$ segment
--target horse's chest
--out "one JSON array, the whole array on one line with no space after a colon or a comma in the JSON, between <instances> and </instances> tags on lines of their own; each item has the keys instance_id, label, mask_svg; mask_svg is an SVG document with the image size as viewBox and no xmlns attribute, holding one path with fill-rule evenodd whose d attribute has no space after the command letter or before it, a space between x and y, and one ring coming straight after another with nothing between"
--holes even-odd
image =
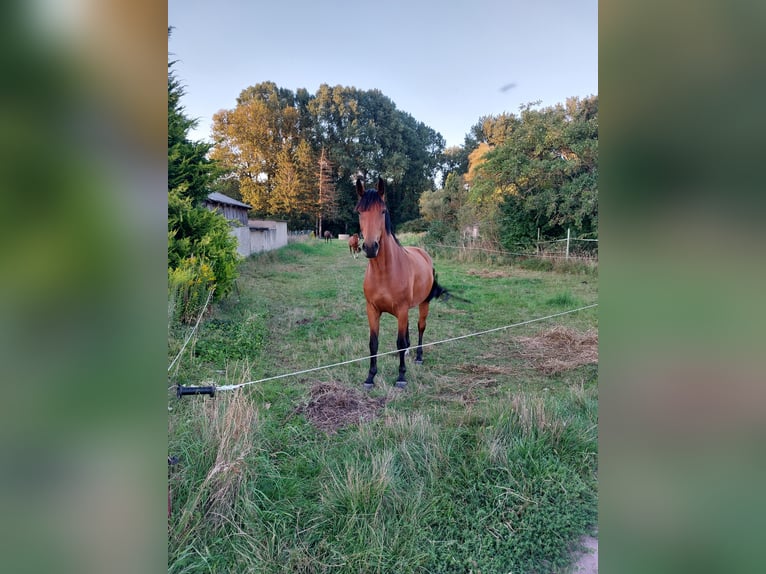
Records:
<instances>
[{"instance_id":1,"label":"horse's chest","mask_svg":"<svg viewBox=\"0 0 766 574\"><path fill-rule=\"evenodd\" d=\"M366 299L371 304L381 311L395 314L396 310L403 306L407 308L412 307L412 300L411 285L405 281L401 281L398 283L390 283L383 284L374 277L365 278L363 286Z\"/></svg>"}]
</instances>

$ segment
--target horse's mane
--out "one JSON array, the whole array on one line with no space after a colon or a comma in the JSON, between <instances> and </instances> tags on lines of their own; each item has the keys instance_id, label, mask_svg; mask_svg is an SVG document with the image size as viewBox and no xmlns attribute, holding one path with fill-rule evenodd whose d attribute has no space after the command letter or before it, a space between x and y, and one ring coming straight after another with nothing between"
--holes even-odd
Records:
<instances>
[{"instance_id":1,"label":"horse's mane","mask_svg":"<svg viewBox=\"0 0 766 574\"><path fill-rule=\"evenodd\" d=\"M360 198L355 209L359 212L364 212L376 206L381 206L386 209L385 216L385 229L387 234L392 236L398 245L401 245L393 230L393 228L388 209L386 207L385 203L377 191L371 189L366 191Z\"/></svg>"}]
</instances>

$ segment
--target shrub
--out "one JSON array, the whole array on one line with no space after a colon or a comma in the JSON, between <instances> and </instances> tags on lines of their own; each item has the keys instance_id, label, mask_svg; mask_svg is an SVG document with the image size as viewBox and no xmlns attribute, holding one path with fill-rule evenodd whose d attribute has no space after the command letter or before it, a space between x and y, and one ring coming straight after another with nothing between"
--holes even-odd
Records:
<instances>
[{"instance_id":1,"label":"shrub","mask_svg":"<svg viewBox=\"0 0 766 574\"><path fill-rule=\"evenodd\" d=\"M191 256L180 261L177 267L168 270L168 280L169 296L173 309L171 313L172 319L188 323L193 323L202 310L210 292L215 286L215 277L211 267L208 263L193 256Z\"/></svg>"},{"instance_id":2,"label":"shrub","mask_svg":"<svg viewBox=\"0 0 766 574\"><path fill-rule=\"evenodd\" d=\"M460 239L458 231L441 221L434 221L430 223L425 240L428 243L438 243L457 244Z\"/></svg>"},{"instance_id":3,"label":"shrub","mask_svg":"<svg viewBox=\"0 0 766 574\"><path fill-rule=\"evenodd\" d=\"M200 311L210 288L215 287L215 298L220 298L229 292L236 277L236 266L240 258L236 250L236 238L231 235L228 221L220 215L204 208L193 206L191 199L183 195L183 189L177 188L168 193L168 252L169 286L171 290L171 297L175 296L178 307L177 317L187 322Z\"/></svg>"},{"instance_id":4,"label":"shrub","mask_svg":"<svg viewBox=\"0 0 766 574\"><path fill-rule=\"evenodd\" d=\"M397 226L397 234L410 233L420 233L424 232L428 230L428 222L421 217L416 219L410 220L401 224L402 225Z\"/></svg>"}]
</instances>

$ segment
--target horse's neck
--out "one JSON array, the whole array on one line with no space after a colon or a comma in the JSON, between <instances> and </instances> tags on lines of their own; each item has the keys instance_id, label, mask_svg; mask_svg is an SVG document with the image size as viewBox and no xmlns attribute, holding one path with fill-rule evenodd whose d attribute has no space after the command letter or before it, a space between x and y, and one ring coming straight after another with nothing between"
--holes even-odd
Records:
<instances>
[{"instance_id":1,"label":"horse's neck","mask_svg":"<svg viewBox=\"0 0 766 574\"><path fill-rule=\"evenodd\" d=\"M384 234L381 238L378 256L374 259L368 260L374 270L385 273L389 269L398 264L402 258L406 257L406 253L404 249L396 240L392 234Z\"/></svg>"}]
</instances>

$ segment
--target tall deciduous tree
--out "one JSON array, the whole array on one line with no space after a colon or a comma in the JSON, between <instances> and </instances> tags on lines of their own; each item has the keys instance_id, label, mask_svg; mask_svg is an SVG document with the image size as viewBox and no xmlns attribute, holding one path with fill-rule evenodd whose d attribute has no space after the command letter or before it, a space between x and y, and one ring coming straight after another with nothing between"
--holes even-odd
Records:
<instances>
[{"instance_id":1,"label":"tall deciduous tree","mask_svg":"<svg viewBox=\"0 0 766 574\"><path fill-rule=\"evenodd\" d=\"M273 215L286 208L285 200L297 201L296 197L284 194L283 182L287 176L288 157L292 159L292 181L316 177L316 166L323 149L332 165L337 210L335 214L318 204L316 208L322 210L323 225L329 225L337 230L351 231L356 224L353 208L356 201L354 178L360 172L373 178L380 175L389 181L389 205L393 220L404 221L418 217L418 199L422 192L433 188L433 179L439 167L444 141L440 135L397 108L392 101L377 90L362 91L352 87L322 85L314 96L302 88L295 93L267 82L243 90L233 110L223 110L214 116L213 132L215 143L213 155L237 176L242 197L260 214ZM315 158L311 170L308 161L297 161L301 142L309 146ZM316 217L316 210L306 210L304 215ZM291 210L303 211L304 207L290 205ZM270 198L274 194L283 194L277 199Z\"/></svg>"},{"instance_id":2,"label":"tall deciduous tree","mask_svg":"<svg viewBox=\"0 0 766 574\"><path fill-rule=\"evenodd\" d=\"M503 142L485 155L483 164L476 168L469 199L473 205L488 207L481 213L487 226L495 224L502 243L508 247L518 244L533 244L539 227L544 234L560 237L570 227L575 234L597 235L598 215L598 97L594 96L585 99L571 98L565 103L535 111L531 105L523 107L518 121L508 123L512 128Z\"/></svg>"},{"instance_id":3,"label":"tall deciduous tree","mask_svg":"<svg viewBox=\"0 0 766 574\"><path fill-rule=\"evenodd\" d=\"M305 229L311 225L310 215L315 204L315 181L310 177L314 162L314 156L307 142L300 140L293 150L285 145L277 155L277 167L269 197L269 212L287 220L291 228Z\"/></svg>"},{"instance_id":4,"label":"tall deciduous tree","mask_svg":"<svg viewBox=\"0 0 766 574\"><path fill-rule=\"evenodd\" d=\"M337 216L338 207L337 196L333 173L333 166L326 154L323 147L318 164L318 176L317 180L318 188L318 198L316 211L317 215L316 220L316 233L317 237L321 237L323 232L323 221L328 218Z\"/></svg>"}]
</instances>

